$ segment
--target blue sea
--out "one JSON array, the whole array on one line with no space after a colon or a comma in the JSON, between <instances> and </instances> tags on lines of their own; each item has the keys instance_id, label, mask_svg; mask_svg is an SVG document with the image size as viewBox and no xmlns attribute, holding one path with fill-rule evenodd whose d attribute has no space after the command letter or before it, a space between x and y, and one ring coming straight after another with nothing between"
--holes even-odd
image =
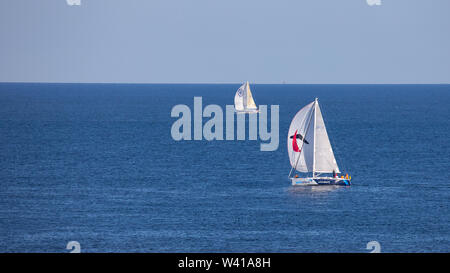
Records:
<instances>
[{"instance_id":1,"label":"blue sea","mask_svg":"<svg viewBox=\"0 0 450 273\"><path fill-rule=\"evenodd\" d=\"M370 240L379 242L382 252L450 252L450 85L250 85L257 105L279 105L280 147L274 152L260 152L261 141L174 141L171 136L171 127L176 118L171 118L171 108L178 104L187 104L193 112L193 96L201 96L204 104L231 105L239 84L38 84L0 83L0 252L70 252L65 247L70 240L80 242L81 252L370 252L365 248ZM293 188L287 178L290 168L286 145L286 136L291 119L300 108L311 101L318 96L338 165L352 176L353 186L333 188Z\"/></svg>"}]
</instances>

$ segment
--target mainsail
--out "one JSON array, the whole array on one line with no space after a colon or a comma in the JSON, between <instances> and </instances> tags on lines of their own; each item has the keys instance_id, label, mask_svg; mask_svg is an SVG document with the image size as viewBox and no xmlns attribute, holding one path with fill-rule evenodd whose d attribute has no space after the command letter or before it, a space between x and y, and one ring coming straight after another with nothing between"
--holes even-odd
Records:
<instances>
[{"instance_id":1,"label":"mainsail","mask_svg":"<svg viewBox=\"0 0 450 273\"><path fill-rule=\"evenodd\" d=\"M257 110L257 108L252 95L248 82L246 82L238 89L235 95L234 101L235 103L235 108L237 111L256 110Z\"/></svg>"},{"instance_id":2,"label":"mainsail","mask_svg":"<svg viewBox=\"0 0 450 273\"><path fill-rule=\"evenodd\" d=\"M322 115L317 99L315 101L302 108L295 116L291 123L289 130L287 142L290 161L292 167L298 171L306 173L310 172L315 173L331 173L334 171L339 173L339 169L336 162L334 155L328 136Z\"/></svg>"}]
</instances>

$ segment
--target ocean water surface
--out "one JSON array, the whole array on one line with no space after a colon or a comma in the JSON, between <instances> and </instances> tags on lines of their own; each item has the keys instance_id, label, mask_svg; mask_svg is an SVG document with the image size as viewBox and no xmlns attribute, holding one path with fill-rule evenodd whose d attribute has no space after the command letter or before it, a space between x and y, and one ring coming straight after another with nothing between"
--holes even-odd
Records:
<instances>
[{"instance_id":1,"label":"ocean water surface","mask_svg":"<svg viewBox=\"0 0 450 273\"><path fill-rule=\"evenodd\" d=\"M203 96L203 106L216 103L224 108L231 103L239 84L192 85L70 84L36 84L0 83L0 252L68 252L65 245L70 241L79 241L82 252L368 252L366 246L369 241L379 241L382 252L450 252L450 85L251 85L256 105L280 105L280 147L274 152L260 152L260 141L173 141L170 128L176 119L169 115L174 105L185 104L193 108L193 96ZM352 187L326 188L293 188L287 178L290 168L286 146L286 136L291 119L300 108L311 101L318 96L339 167L353 177Z\"/></svg>"}]
</instances>

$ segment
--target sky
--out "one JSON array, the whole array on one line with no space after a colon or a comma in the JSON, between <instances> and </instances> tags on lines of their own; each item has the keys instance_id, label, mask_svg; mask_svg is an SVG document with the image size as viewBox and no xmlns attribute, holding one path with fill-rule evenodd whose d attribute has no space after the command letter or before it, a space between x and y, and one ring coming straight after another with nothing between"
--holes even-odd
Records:
<instances>
[{"instance_id":1,"label":"sky","mask_svg":"<svg viewBox=\"0 0 450 273\"><path fill-rule=\"evenodd\" d=\"M450 0L381 0L381 5L368 5L367 0L81 0L81 5L68 5L66 0L0 0L0 82L102 82L125 83L235 83L247 81L254 83L372 84L385 83L450 83Z\"/></svg>"}]
</instances>

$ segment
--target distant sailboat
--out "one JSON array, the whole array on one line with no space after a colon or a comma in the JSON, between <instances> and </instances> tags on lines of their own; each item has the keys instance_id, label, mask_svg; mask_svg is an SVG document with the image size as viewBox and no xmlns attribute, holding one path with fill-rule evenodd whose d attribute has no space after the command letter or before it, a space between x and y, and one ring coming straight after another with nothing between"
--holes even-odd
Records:
<instances>
[{"instance_id":1,"label":"distant sailboat","mask_svg":"<svg viewBox=\"0 0 450 273\"><path fill-rule=\"evenodd\" d=\"M290 125L287 141L288 143L288 152L292 168L289 175L293 185L351 185L349 175L339 177L338 175L340 172L331 146L317 98L315 100L304 107L296 114ZM311 174L311 177L300 177L294 173L297 172ZM330 176L321 176L325 174L334 174Z\"/></svg>"},{"instance_id":2,"label":"distant sailboat","mask_svg":"<svg viewBox=\"0 0 450 273\"><path fill-rule=\"evenodd\" d=\"M234 99L235 109L239 114L239 112L244 113L257 113L258 109L253 99L253 98L248 81L242 85L237 91Z\"/></svg>"}]
</instances>

